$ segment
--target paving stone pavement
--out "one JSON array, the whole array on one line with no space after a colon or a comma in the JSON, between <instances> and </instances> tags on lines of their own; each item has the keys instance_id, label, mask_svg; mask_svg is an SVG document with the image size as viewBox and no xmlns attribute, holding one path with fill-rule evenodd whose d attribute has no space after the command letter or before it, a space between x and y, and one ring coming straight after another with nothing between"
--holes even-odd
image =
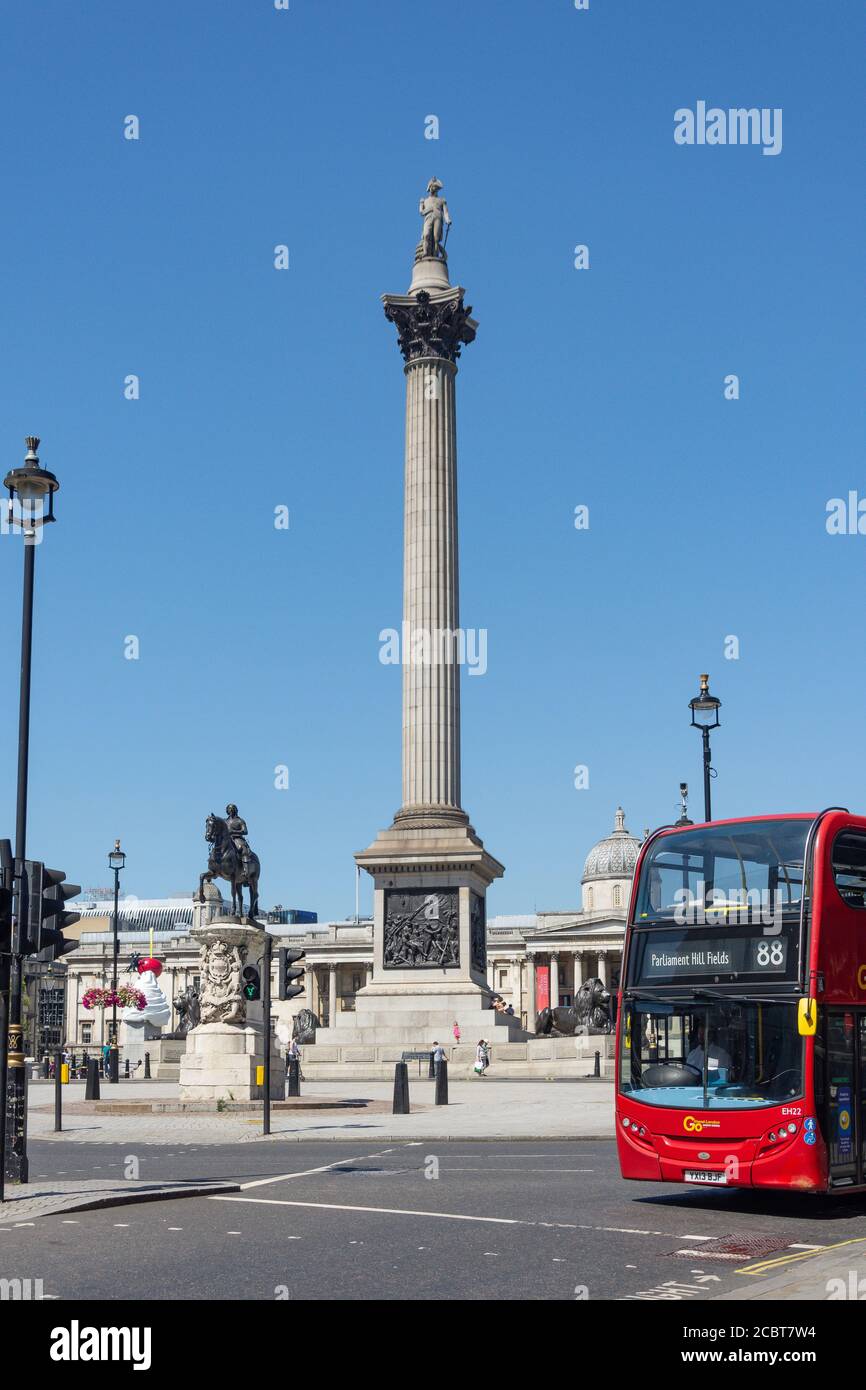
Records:
<instances>
[{"instance_id":1,"label":"paving stone pavement","mask_svg":"<svg viewBox=\"0 0 866 1390\"><path fill-rule=\"evenodd\" d=\"M87 1179L64 1181L58 1178L19 1185L6 1182L5 1199L0 1206L0 1227L30 1224L39 1217L71 1211L123 1205L137 1202L238 1192L240 1184L222 1181L168 1182L148 1182L136 1180Z\"/></svg>"},{"instance_id":2,"label":"paving stone pavement","mask_svg":"<svg viewBox=\"0 0 866 1390\"><path fill-rule=\"evenodd\" d=\"M433 1106L433 1082L410 1077L411 1114L404 1116L365 1112L272 1112L272 1140L332 1139L336 1140L479 1139L614 1138L613 1084L606 1081L496 1081L488 1078L450 1083L448 1107ZM141 1143L194 1144L270 1142L262 1136L260 1116L231 1114L191 1115L148 1114L143 1116L68 1113L61 1134L53 1136L53 1083L31 1083L28 1134L34 1138L83 1142L109 1143L129 1140ZM391 1082L316 1082L304 1088L304 1095L390 1101L393 1090ZM114 1099L168 1099L179 1095L177 1083L122 1082L110 1089ZM70 1100L83 1098L83 1086L69 1087L64 1093Z\"/></svg>"},{"instance_id":3,"label":"paving stone pavement","mask_svg":"<svg viewBox=\"0 0 866 1390\"><path fill-rule=\"evenodd\" d=\"M747 1300L752 1301L861 1301L866 1299L866 1238L853 1238L829 1246L825 1249L783 1255L760 1262L760 1272L751 1271L753 1277L740 1288L718 1296L717 1301Z\"/></svg>"}]
</instances>

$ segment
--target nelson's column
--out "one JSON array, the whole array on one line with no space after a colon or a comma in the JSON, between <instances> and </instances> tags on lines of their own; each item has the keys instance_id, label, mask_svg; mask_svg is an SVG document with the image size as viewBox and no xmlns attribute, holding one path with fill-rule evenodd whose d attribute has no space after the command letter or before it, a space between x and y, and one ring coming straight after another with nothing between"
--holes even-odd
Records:
<instances>
[{"instance_id":1,"label":"nelson's column","mask_svg":"<svg viewBox=\"0 0 866 1390\"><path fill-rule=\"evenodd\" d=\"M486 849L462 807L460 777L460 655L463 648L459 628L456 445L456 375L461 348L474 340L477 327L460 286L450 285L445 244L451 220L439 181L432 179L420 204L423 226L408 294L382 296L386 318L395 325L406 381L402 660L402 804L393 821L355 861L374 877L374 963L372 979L356 996L356 1012L334 1020L320 1035L321 1043L349 1042L349 1031L357 1043L428 1046L432 1037L450 1044L452 1023L459 1022L468 1043L494 1026L501 1041L524 1035L517 1020L492 1011L486 973L486 889L505 869Z\"/></svg>"}]
</instances>

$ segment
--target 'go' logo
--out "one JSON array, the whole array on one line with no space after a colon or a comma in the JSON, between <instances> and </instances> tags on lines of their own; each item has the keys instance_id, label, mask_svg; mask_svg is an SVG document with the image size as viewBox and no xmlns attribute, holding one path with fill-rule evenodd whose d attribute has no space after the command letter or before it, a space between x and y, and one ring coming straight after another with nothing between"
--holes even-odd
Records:
<instances>
[{"instance_id":1,"label":"'go' logo","mask_svg":"<svg viewBox=\"0 0 866 1390\"><path fill-rule=\"evenodd\" d=\"M683 1127L686 1132L700 1134L705 1128L720 1128L720 1121L704 1119L700 1120L691 1115L685 1115L683 1122Z\"/></svg>"}]
</instances>

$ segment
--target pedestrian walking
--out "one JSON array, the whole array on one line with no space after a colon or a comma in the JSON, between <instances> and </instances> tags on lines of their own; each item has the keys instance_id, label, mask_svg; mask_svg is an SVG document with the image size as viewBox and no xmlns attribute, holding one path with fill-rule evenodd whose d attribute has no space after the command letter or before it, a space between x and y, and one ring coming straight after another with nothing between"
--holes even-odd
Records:
<instances>
[{"instance_id":1,"label":"pedestrian walking","mask_svg":"<svg viewBox=\"0 0 866 1390\"><path fill-rule=\"evenodd\" d=\"M441 1062L445 1060L446 1056L444 1048L438 1041L434 1040L432 1049L434 1066L434 1072L438 1069Z\"/></svg>"},{"instance_id":2,"label":"pedestrian walking","mask_svg":"<svg viewBox=\"0 0 866 1390\"><path fill-rule=\"evenodd\" d=\"M478 1041L476 1049L476 1058L474 1069L478 1076L484 1076L489 1065L489 1045L483 1038Z\"/></svg>"},{"instance_id":3,"label":"pedestrian walking","mask_svg":"<svg viewBox=\"0 0 866 1390\"><path fill-rule=\"evenodd\" d=\"M288 1061L297 1061L298 1065L298 1076L300 1081L305 1080L300 1067L301 1061L301 1052L296 1038L292 1036L288 1049Z\"/></svg>"},{"instance_id":4,"label":"pedestrian walking","mask_svg":"<svg viewBox=\"0 0 866 1390\"><path fill-rule=\"evenodd\" d=\"M460 1045L461 1036L461 1032L458 1021L455 1021L452 1030L456 1045Z\"/></svg>"}]
</instances>

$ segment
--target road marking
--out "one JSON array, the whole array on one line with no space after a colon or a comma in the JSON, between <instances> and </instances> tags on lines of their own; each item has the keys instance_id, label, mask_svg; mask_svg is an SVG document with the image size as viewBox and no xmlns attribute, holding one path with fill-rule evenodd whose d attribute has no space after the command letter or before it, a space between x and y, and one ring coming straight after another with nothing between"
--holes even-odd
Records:
<instances>
[{"instance_id":1,"label":"road marking","mask_svg":"<svg viewBox=\"0 0 866 1390\"><path fill-rule=\"evenodd\" d=\"M791 1243L789 1249L795 1250L814 1251L826 1248L822 1245L801 1243Z\"/></svg>"},{"instance_id":2,"label":"road marking","mask_svg":"<svg viewBox=\"0 0 866 1390\"><path fill-rule=\"evenodd\" d=\"M398 1208L387 1208L353 1204L343 1204L282 1199L252 1198L218 1195L207 1200L243 1202L270 1205L281 1205L304 1208L406 1215L494 1224L499 1224L550 1229L585 1230L600 1232L653 1236L669 1240L683 1239L704 1240L714 1240L716 1236L698 1236L684 1237L668 1232L647 1229L584 1225L574 1223L534 1221L516 1218L505 1218ZM259 1183L242 1185L242 1190ZM336 1165L326 1165L324 1172ZM267 1182L285 1179L266 1179ZM324 1170L314 1169L311 1173ZM298 1174L285 1177L307 1175Z\"/></svg>"},{"instance_id":3,"label":"road marking","mask_svg":"<svg viewBox=\"0 0 866 1390\"><path fill-rule=\"evenodd\" d=\"M63 1219L61 1224L80 1224L80 1221L72 1219Z\"/></svg>"},{"instance_id":4,"label":"road marking","mask_svg":"<svg viewBox=\"0 0 866 1390\"><path fill-rule=\"evenodd\" d=\"M241 1184L241 1191L312 1175L316 1175L350 1163L366 1162L371 1159L393 1152L393 1149L386 1149L375 1153L350 1159L338 1159L331 1163L310 1169L251 1181Z\"/></svg>"},{"instance_id":5,"label":"road marking","mask_svg":"<svg viewBox=\"0 0 866 1390\"><path fill-rule=\"evenodd\" d=\"M600 1232L645 1235L663 1236L667 1233L656 1231L631 1228L623 1228L604 1226L599 1227L589 1227L584 1229L592 1229Z\"/></svg>"},{"instance_id":6,"label":"road marking","mask_svg":"<svg viewBox=\"0 0 866 1390\"><path fill-rule=\"evenodd\" d=\"M271 1205L282 1205L294 1207L389 1214L396 1214L441 1219L449 1219L490 1224L505 1224L517 1226L536 1225L537 1223L510 1218L503 1218L408 1209L386 1208L345 1204L294 1201L278 1199L265 1199L213 1196L207 1200L244 1202Z\"/></svg>"},{"instance_id":7,"label":"road marking","mask_svg":"<svg viewBox=\"0 0 866 1390\"><path fill-rule=\"evenodd\" d=\"M840 1249L853 1244L861 1244L866 1243L866 1237L850 1239L824 1246L820 1246L793 1254L785 1255L761 1261L740 1268L734 1271L737 1274L753 1275L759 1277L789 1264L813 1258L819 1254L828 1253L835 1249Z\"/></svg>"},{"instance_id":8,"label":"road marking","mask_svg":"<svg viewBox=\"0 0 866 1390\"><path fill-rule=\"evenodd\" d=\"M596 1170L589 1168L563 1168L559 1169L531 1168L524 1170L515 1170L515 1172L525 1173L570 1174L583 1174L592 1173ZM452 1167L448 1162L446 1170L448 1174L460 1172L478 1172L487 1173L501 1171L507 1174L508 1170L498 1165L490 1164L478 1167ZM414 1172L418 1169L392 1170L397 1171Z\"/></svg>"}]
</instances>

